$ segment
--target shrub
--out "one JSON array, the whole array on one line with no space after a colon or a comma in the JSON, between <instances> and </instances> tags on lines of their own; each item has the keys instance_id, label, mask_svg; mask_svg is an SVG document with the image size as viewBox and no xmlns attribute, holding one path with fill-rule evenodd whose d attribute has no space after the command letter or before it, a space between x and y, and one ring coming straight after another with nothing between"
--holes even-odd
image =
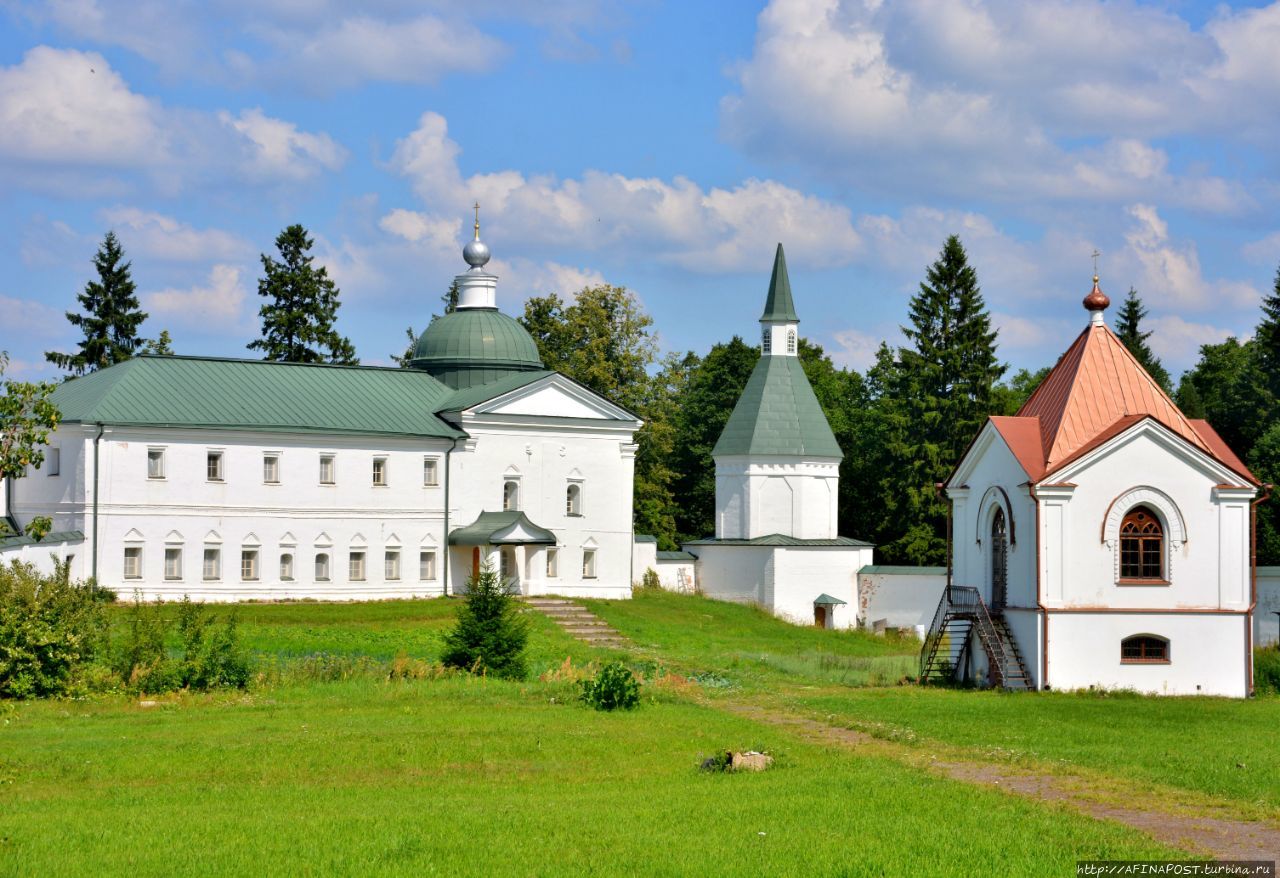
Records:
<instances>
[{"instance_id":1,"label":"shrub","mask_svg":"<svg viewBox=\"0 0 1280 878\"><path fill-rule=\"evenodd\" d=\"M582 692L581 699L598 710L632 709L640 704L639 684L631 670L619 662L610 662L603 667L593 680L581 681Z\"/></svg>"},{"instance_id":2,"label":"shrub","mask_svg":"<svg viewBox=\"0 0 1280 878\"><path fill-rule=\"evenodd\" d=\"M641 580L636 590L651 591L659 591L662 587L658 573L652 568L646 568Z\"/></svg>"},{"instance_id":3,"label":"shrub","mask_svg":"<svg viewBox=\"0 0 1280 878\"><path fill-rule=\"evenodd\" d=\"M1259 648L1254 650L1254 671L1255 693L1261 695L1275 695L1280 694L1280 645L1267 648Z\"/></svg>"},{"instance_id":4,"label":"shrub","mask_svg":"<svg viewBox=\"0 0 1280 878\"><path fill-rule=\"evenodd\" d=\"M103 648L106 631L104 614L92 588L70 580L68 564L59 564L52 575L42 575L31 565L15 561L0 567L0 698L46 697L67 694L76 676Z\"/></svg>"},{"instance_id":5,"label":"shrub","mask_svg":"<svg viewBox=\"0 0 1280 878\"><path fill-rule=\"evenodd\" d=\"M161 601L148 604L136 598L122 638L115 652L114 667L127 686L140 692L155 693L182 689L205 690L220 688L245 688L252 674L252 663L241 646L234 614L228 615L219 626L208 614L205 606L185 598L176 605L176 617L166 614L170 606ZM171 654L167 644L175 633L180 648Z\"/></svg>"},{"instance_id":6,"label":"shrub","mask_svg":"<svg viewBox=\"0 0 1280 878\"><path fill-rule=\"evenodd\" d=\"M445 665L475 673L522 680L527 674L524 653L528 635L526 623L521 619L513 597L505 589L492 565L487 564L468 579L465 601L459 608L456 625L446 636L442 661Z\"/></svg>"}]
</instances>

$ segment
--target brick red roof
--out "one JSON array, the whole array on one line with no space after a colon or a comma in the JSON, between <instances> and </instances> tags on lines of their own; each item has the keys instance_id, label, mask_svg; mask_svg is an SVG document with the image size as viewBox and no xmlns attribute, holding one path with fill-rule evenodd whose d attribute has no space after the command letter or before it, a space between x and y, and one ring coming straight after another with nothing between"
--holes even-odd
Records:
<instances>
[{"instance_id":1,"label":"brick red roof","mask_svg":"<svg viewBox=\"0 0 1280 878\"><path fill-rule=\"evenodd\" d=\"M991 421L1032 481L1037 482L1146 418L1151 418L1194 447L1256 485L1258 481L1207 422L1188 419L1108 327L1098 321L1086 327L1014 417L991 417Z\"/></svg>"}]
</instances>

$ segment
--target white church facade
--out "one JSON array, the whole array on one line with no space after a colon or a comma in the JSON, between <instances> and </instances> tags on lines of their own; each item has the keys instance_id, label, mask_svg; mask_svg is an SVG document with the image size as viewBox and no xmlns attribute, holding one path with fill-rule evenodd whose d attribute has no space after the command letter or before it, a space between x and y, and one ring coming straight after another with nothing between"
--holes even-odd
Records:
<instances>
[{"instance_id":1,"label":"white church facade","mask_svg":"<svg viewBox=\"0 0 1280 878\"><path fill-rule=\"evenodd\" d=\"M990 417L945 485L953 510L950 583L937 612L924 655L926 677L958 672L1012 688L1123 688L1158 694L1209 694L1241 697L1252 693L1252 616L1256 603L1252 524L1254 504L1263 497L1258 480L1205 421L1187 419L1102 320L1109 300L1095 285L1085 302L1091 321L1015 417Z\"/></svg>"},{"instance_id":2,"label":"white church facade","mask_svg":"<svg viewBox=\"0 0 1280 878\"><path fill-rule=\"evenodd\" d=\"M474 570L491 563L514 590L526 593L629 597L633 545L631 505L637 417L564 376L544 369L533 340L519 323L496 309L496 277L483 270L490 256L477 236L463 251L470 268L459 279L458 309L433 321L418 341L410 368L345 367L206 358L141 356L66 383L52 396L63 417L40 469L3 486L3 513L16 530L38 515L52 517L55 531L35 555L25 537L0 542L0 561L19 556L47 564L50 554L70 561L74 578L94 578L125 596L227 600L294 598L366 599L459 593Z\"/></svg>"}]
</instances>

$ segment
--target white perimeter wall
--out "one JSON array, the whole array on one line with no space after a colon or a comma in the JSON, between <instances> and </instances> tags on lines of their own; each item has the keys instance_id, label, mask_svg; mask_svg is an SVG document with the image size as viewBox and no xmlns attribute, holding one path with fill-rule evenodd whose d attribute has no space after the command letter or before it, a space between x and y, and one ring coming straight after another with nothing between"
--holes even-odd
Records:
<instances>
[{"instance_id":1,"label":"white perimeter wall","mask_svg":"<svg viewBox=\"0 0 1280 878\"><path fill-rule=\"evenodd\" d=\"M783 547L704 544L694 547L698 555L696 575L699 587L706 596L724 600L755 603L788 621L811 626L814 619L814 600L825 592L846 602L834 610L835 627L850 627L856 624L857 588L857 571L871 560L872 549L859 547Z\"/></svg>"},{"instance_id":2,"label":"white perimeter wall","mask_svg":"<svg viewBox=\"0 0 1280 878\"><path fill-rule=\"evenodd\" d=\"M858 624L869 629L882 619L887 627L917 629L920 625L926 628L932 621L946 584L945 569L929 568L911 569L905 567L883 572L865 571L858 573Z\"/></svg>"},{"instance_id":3,"label":"white perimeter wall","mask_svg":"<svg viewBox=\"0 0 1280 878\"><path fill-rule=\"evenodd\" d=\"M1258 601L1254 616L1254 643L1258 646L1271 646L1276 644L1279 638L1276 612L1280 612L1280 567L1259 567L1257 573L1257 595Z\"/></svg>"},{"instance_id":4,"label":"white perimeter wall","mask_svg":"<svg viewBox=\"0 0 1280 878\"><path fill-rule=\"evenodd\" d=\"M1236 615L1164 614L1104 614L1072 613L1050 615L1049 628L1048 680L1053 689L1066 690L1090 687L1127 688L1150 694L1187 695L1203 694L1239 697L1246 696L1245 617ZM1170 662L1166 664L1121 664L1120 641L1133 634L1155 633L1170 640Z\"/></svg>"}]
</instances>

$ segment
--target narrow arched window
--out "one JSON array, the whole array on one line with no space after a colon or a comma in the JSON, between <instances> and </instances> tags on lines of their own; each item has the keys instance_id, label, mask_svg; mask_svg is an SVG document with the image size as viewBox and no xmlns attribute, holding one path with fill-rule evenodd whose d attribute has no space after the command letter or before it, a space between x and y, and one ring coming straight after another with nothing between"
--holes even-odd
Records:
<instances>
[{"instance_id":1,"label":"narrow arched window","mask_svg":"<svg viewBox=\"0 0 1280 878\"><path fill-rule=\"evenodd\" d=\"M762 352L766 354L771 353L771 340L772 328L766 325L762 330Z\"/></svg>"},{"instance_id":2,"label":"narrow arched window","mask_svg":"<svg viewBox=\"0 0 1280 878\"><path fill-rule=\"evenodd\" d=\"M795 354L796 352L797 340L796 331L793 329L789 329L787 335L787 350L788 354Z\"/></svg>"},{"instance_id":3,"label":"narrow arched window","mask_svg":"<svg viewBox=\"0 0 1280 878\"><path fill-rule=\"evenodd\" d=\"M1138 506L1128 512L1122 520L1120 531L1120 579L1142 579L1163 580L1163 557L1164 537L1163 528L1157 516L1146 506Z\"/></svg>"},{"instance_id":4,"label":"narrow arched window","mask_svg":"<svg viewBox=\"0 0 1280 878\"><path fill-rule=\"evenodd\" d=\"M1152 635L1136 635L1123 639L1121 645L1121 663L1169 663L1169 641L1164 638Z\"/></svg>"},{"instance_id":5,"label":"narrow arched window","mask_svg":"<svg viewBox=\"0 0 1280 878\"><path fill-rule=\"evenodd\" d=\"M566 514L569 516L580 516L582 513L582 487L578 484L571 484L567 487L566 498Z\"/></svg>"},{"instance_id":6,"label":"narrow arched window","mask_svg":"<svg viewBox=\"0 0 1280 878\"><path fill-rule=\"evenodd\" d=\"M513 480L509 480L504 483L503 490L503 509L507 511L519 510L519 483Z\"/></svg>"},{"instance_id":7,"label":"narrow arched window","mask_svg":"<svg viewBox=\"0 0 1280 878\"><path fill-rule=\"evenodd\" d=\"M1001 609L1007 605L1008 568L1008 553L1007 522L1003 508L997 507L992 521L990 546L991 556L991 604L993 609Z\"/></svg>"}]
</instances>

